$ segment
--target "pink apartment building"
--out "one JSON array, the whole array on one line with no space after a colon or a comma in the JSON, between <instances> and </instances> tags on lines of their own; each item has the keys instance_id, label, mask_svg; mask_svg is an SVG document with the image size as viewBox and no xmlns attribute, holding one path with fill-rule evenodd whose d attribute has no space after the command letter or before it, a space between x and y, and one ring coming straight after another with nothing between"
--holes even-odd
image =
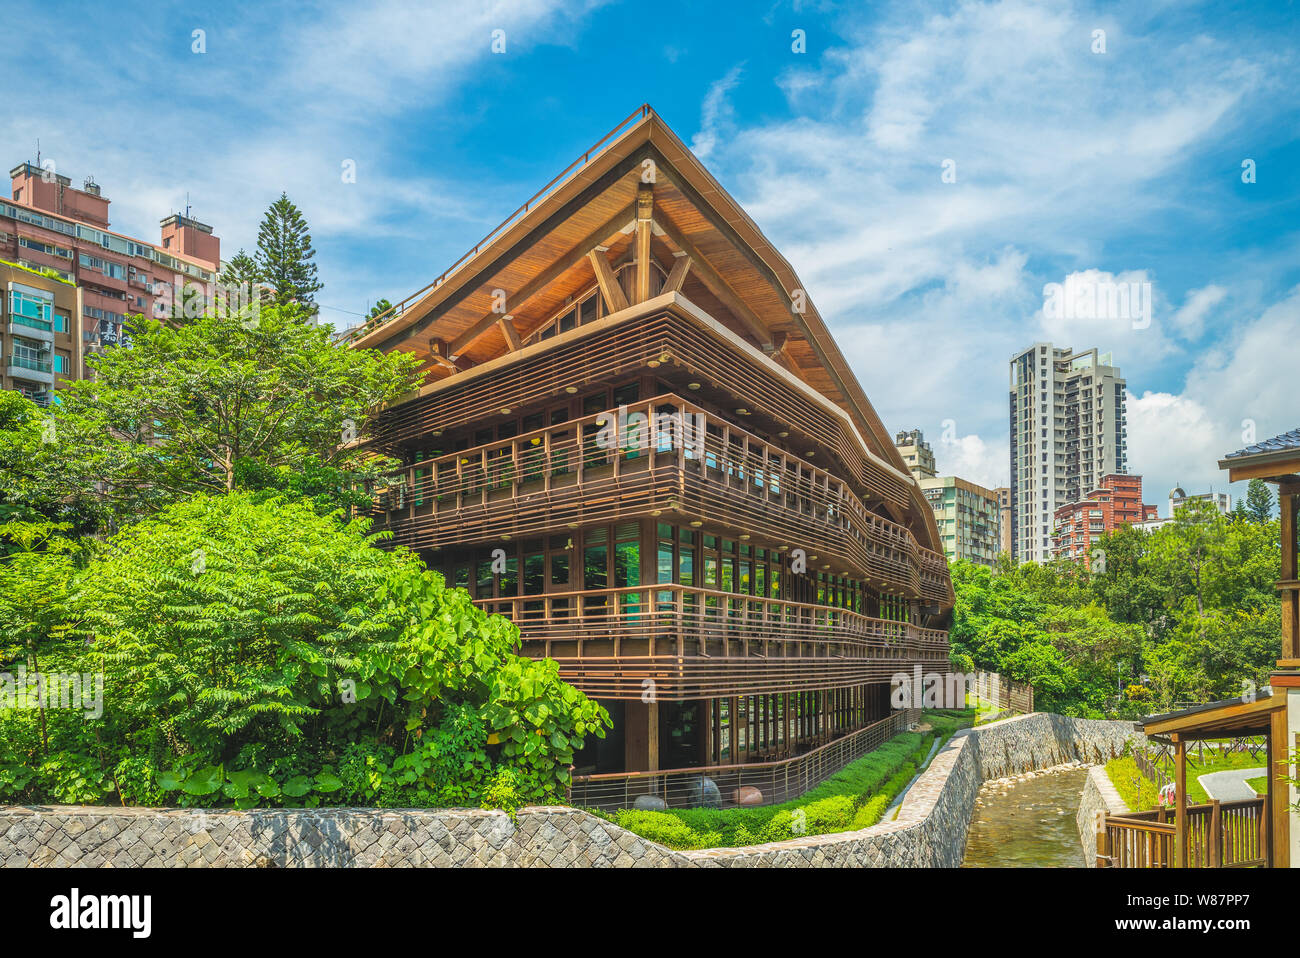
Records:
<instances>
[{"instance_id":1,"label":"pink apartment building","mask_svg":"<svg viewBox=\"0 0 1300 958\"><path fill-rule=\"evenodd\" d=\"M155 301L173 302L177 288L196 285L209 294L220 270L220 241L208 225L178 213L162 219L159 242L143 241L109 230L109 200L89 178L80 190L72 186L69 178L27 162L11 169L12 201L0 200L0 261L39 271L49 271L80 289L80 315L66 333L81 340L74 354L81 357L105 346L129 344L129 315L154 315ZM5 356L35 347L6 324L3 345ZM86 374L82 358L62 378L80 378ZM23 384L4 383L11 388L23 388Z\"/></svg>"}]
</instances>

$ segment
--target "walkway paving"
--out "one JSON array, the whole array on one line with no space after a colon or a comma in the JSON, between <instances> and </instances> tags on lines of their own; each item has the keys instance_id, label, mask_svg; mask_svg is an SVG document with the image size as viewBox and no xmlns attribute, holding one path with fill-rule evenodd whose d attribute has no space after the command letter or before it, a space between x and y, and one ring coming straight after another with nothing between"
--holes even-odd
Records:
<instances>
[{"instance_id":1,"label":"walkway paving","mask_svg":"<svg viewBox=\"0 0 1300 958\"><path fill-rule=\"evenodd\" d=\"M1257 793L1246 783L1247 779L1264 776L1268 772L1266 767L1245 769L1236 769L1204 774L1197 778L1208 797L1223 802L1257 798Z\"/></svg>"}]
</instances>

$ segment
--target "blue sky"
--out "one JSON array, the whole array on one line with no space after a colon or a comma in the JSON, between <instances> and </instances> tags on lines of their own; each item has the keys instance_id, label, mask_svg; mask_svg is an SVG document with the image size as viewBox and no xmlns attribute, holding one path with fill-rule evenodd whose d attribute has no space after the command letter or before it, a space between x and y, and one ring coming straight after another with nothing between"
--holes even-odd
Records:
<instances>
[{"instance_id":1,"label":"blue sky","mask_svg":"<svg viewBox=\"0 0 1300 958\"><path fill-rule=\"evenodd\" d=\"M1194 491L1226 487L1214 460L1243 444L1243 428L1265 438L1300 424L1291 382L1300 368L1300 115L1296 86L1300 14L1293 3L1118 4L979 2L902 5L631 3L560 0L460 3L47 4L23 22L23 48L40 56L40 74L5 70L0 134L13 164L41 153L77 183L91 173L112 201L113 228L154 239L160 218L186 203L222 237L224 254L254 245L260 212L284 189L302 208L314 232L325 319L345 327L381 296L395 301L420 288L638 104L649 100L793 263L889 429L922 427L935 444L940 469L991 485L1007 481L1007 359L1035 340L1111 350L1129 382L1130 468L1145 475L1146 501L1159 503L1175 481ZM1154 307L1149 327L1111 319L1052 320L1043 314L1044 285L1074 277L1151 283ZM505 30L506 52L492 53L492 31ZM1256 183L1242 183L1243 160L1255 161ZM792 50L792 30L806 35L806 53ZM356 163L355 184L340 176L347 160ZM1105 52L1093 52L1095 30L1105 30ZM946 160L955 164L955 183L940 177Z\"/></svg>"}]
</instances>

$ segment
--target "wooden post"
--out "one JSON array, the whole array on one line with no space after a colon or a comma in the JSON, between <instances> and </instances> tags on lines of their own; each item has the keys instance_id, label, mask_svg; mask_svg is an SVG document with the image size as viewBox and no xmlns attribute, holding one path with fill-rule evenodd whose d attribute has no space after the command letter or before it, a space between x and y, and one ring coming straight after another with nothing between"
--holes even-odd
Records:
<instances>
[{"instance_id":1,"label":"wooden post","mask_svg":"<svg viewBox=\"0 0 1300 958\"><path fill-rule=\"evenodd\" d=\"M1300 658L1300 591L1288 586L1299 577L1296 533L1297 515L1297 504L1300 500L1300 488L1289 482L1279 483L1280 531L1281 564L1279 589L1281 602L1282 660L1279 664L1279 668L1293 668L1295 659Z\"/></svg>"},{"instance_id":2,"label":"wooden post","mask_svg":"<svg viewBox=\"0 0 1300 958\"><path fill-rule=\"evenodd\" d=\"M1102 811L1100 826L1096 838L1096 867L1103 868L1111 866L1110 859L1109 832L1107 827L1108 812Z\"/></svg>"},{"instance_id":3,"label":"wooden post","mask_svg":"<svg viewBox=\"0 0 1300 958\"><path fill-rule=\"evenodd\" d=\"M1222 839L1221 832L1222 824L1220 803L1218 799L1211 799L1211 806L1208 837L1208 868L1222 868Z\"/></svg>"},{"instance_id":4,"label":"wooden post","mask_svg":"<svg viewBox=\"0 0 1300 958\"><path fill-rule=\"evenodd\" d=\"M653 197L651 184L643 184L638 187L636 206L635 267L636 272L635 285L635 299L638 304L650 298L651 257L651 233L653 213Z\"/></svg>"},{"instance_id":5,"label":"wooden post","mask_svg":"<svg viewBox=\"0 0 1300 958\"><path fill-rule=\"evenodd\" d=\"M1176 734L1173 736L1175 747L1175 786L1176 790L1175 837L1175 853L1176 867L1188 867L1187 853L1188 847L1186 804L1186 754L1185 743L1181 735Z\"/></svg>"}]
</instances>

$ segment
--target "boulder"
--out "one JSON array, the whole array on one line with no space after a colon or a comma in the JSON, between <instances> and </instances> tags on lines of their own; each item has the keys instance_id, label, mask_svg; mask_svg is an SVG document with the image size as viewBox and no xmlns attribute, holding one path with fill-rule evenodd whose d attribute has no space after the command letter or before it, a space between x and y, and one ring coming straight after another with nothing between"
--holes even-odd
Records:
<instances>
[{"instance_id":1,"label":"boulder","mask_svg":"<svg viewBox=\"0 0 1300 958\"><path fill-rule=\"evenodd\" d=\"M636 797L633 807L639 810L650 810L661 811L667 809L667 803L663 798L653 795L644 795Z\"/></svg>"},{"instance_id":2,"label":"boulder","mask_svg":"<svg viewBox=\"0 0 1300 958\"><path fill-rule=\"evenodd\" d=\"M762 792L757 787L749 785L739 787L732 791L731 795L731 799L734 804L738 806L755 806L762 805L764 800Z\"/></svg>"},{"instance_id":3,"label":"boulder","mask_svg":"<svg viewBox=\"0 0 1300 958\"><path fill-rule=\"evenodd\" d=\"M692 792L693 804L698 807L715 808L721 808L722 797L720 790L716 783L707 776L701 775L696 779Z\"/></svg>"}]
</instances>

